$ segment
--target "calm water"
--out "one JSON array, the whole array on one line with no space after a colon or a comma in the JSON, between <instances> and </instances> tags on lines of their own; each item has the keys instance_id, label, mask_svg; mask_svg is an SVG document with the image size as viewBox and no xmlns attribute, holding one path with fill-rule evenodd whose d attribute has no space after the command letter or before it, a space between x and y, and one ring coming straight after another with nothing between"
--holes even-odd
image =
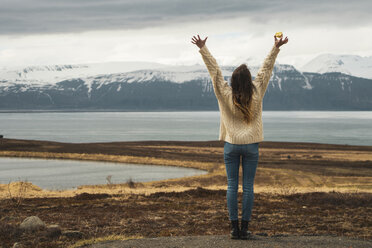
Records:
<instances>
[{"instance_id":1,"label":"calm water","mask_svg":"<svg viewBox=\"0 0 372 248\"><path fill-rule=\"evenodd\" d=\"M142 182L197 175L207 173L206 171L194 169L168 166L163 166L141 165L113 163L59 160L26 159L12 158L0 158L0 184L7 184L7 183L21 180L31 182L35 185L45 189L65 189L74 188L80 185L101 184L108 184L107 176L111 176L111 183L125 183L130 178L136 182Z\"/></svg>"},{"instance_id":2,"label":"calm water","mask_svg":"<svg viewBox=\"0 0 372 248\"><path fill-rule=\"evenodd\" d=\"M150 140L179 140L188 141L192 140L199 141L218 140L219 122L219 111L206 111L204 112L95 112L65 113L0 113L0 133L9 138L48 140L67 142L98 142L121 141ZM264 135L266 141L294 141L358 145L372 145L372 111L349 111L345 112L335 111L263 111Z\"/></svg>"}]
</instances>

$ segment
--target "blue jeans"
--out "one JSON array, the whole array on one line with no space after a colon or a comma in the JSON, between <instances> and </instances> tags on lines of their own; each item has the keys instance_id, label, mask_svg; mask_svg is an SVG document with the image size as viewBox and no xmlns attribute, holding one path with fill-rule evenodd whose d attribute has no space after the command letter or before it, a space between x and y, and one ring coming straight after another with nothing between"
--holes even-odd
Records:
<instances>
[{"instance_id":1,"label":"blue jeans","mask_svg":"<svg viewBox=\"0 0 372 248\"><path fill-rule=\"evenodd\" d=\"M239 173L240 161L242 157L243 182L242 217L243 220L250 221L253 206L254 194L253 186L259 157L259 143L245 144L232 144L225 141L224 146L224 159L226 168L228 185L226 194L228 211L230 220L238 220L238 193Z\"/></svg>"}]
</instances>

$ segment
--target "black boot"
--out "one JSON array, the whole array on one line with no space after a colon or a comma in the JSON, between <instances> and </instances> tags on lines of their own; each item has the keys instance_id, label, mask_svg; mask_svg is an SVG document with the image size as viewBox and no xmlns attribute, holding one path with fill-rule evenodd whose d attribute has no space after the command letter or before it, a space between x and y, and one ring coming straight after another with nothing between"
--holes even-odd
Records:
<instances>
[{"instance_id":1,"label":"black boot","mask_svg":"<svg viewBox=\"0 0 372 248\"><path fill-rule=\"evenodd\" d=\"M248 227L249 221L246 221L242 219L241 223L240 238L243 239L248 239L248 237L252 234L250 233L252 232L248 231Z\"/></svg>"},{"instance_id":2,"label":"black boot","mask_svg":"<svg viewBox=\"0 0 372 248\"><path fill-rule=\"evenodd\" d=\"M231 223L231 229L230 238L233 239L239 239L240 235L239 222L238 220L232 220Z\"/></svg>"}]
</instances>

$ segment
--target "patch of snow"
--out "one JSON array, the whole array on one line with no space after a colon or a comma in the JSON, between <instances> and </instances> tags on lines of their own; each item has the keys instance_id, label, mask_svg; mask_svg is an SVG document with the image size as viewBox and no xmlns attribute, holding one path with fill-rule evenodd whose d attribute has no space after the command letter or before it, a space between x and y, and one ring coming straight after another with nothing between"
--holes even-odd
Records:
<instances>
[{"instance_id":1,"label":"patch of snow","mask_svg":"<svg viewBox=\"0 0 372 248\"><path fill-rule=\"evenodd\" d=\"M302 71L319 73L334 72L340 72L346 74L355 76L360 77L372 79L372 56L368 57L363 57L356 55L340 55L328 54L324 54L316 57L300 68Z\"/></svg>"},{"instance_id":2,"label":"patch of snow","mask_svg":"<svg viewBox=\"0 0 372 248\"><path fill-rule=\"evenodd\" d=\"M110 74L121 73L145 69L157 69L168 66L162 64L147 62L109 62L105 63L101 63L73 65L32 66L23 68L24 67L2 68L0 70L0 80L12 81L12 82L16 81L26 83L24 84L36 83L40 85L51 84L74 78L84 78Z\"/></svg>"},{"instance_id":3,"label":"patch of snow","mask_svg":"<svg viewBox=\"0 0 372 248\"><path fill-rule=\"evenodd\" d=\"M314 88L313 87L310 83L310 81L308 77L301 72L300 73L303 77L305 81L305 85L303 86L302 87L302 88L310 90Z\"/></svg>"},{"instance_id":4,"label":"patch of snow","mask_svg":"<svg viewBox=\"0 0 372 248\"><path fill-rule=\"evenodd\" d=\"M281 83L282 79L280 77L276 76L275 77L279 90L282 91Z\"/></svg>"}]
</instances>

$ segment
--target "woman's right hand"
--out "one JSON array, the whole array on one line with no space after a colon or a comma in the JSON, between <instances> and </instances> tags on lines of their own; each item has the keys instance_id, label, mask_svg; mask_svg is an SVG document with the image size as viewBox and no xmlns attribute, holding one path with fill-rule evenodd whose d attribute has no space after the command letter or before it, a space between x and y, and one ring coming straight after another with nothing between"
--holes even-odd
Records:
<instances>
[{"instance_id":1,"label":"woman's right hand","mask_svg":"<svg viewBox=\"0 0 372 248\"><path fill-rule=\"evenodd\" d=\"M199 35L198 34L196 38L194 35L191 42L196 45L201 49L205 44L208 37L207 37L203 40L201 39Z\"/></svg>"},{"instance_id":2,"label":"woman's right hand","mask_svg":"<svg viewBox=\"0 0 372 248\"><path fill-rule=\"evenodd\" d=\"M286 37L283 41L282 36L278 41L278 39L274 34L275 42L275 46L278 48L284 44L286 44L288 42L288 38Z\"/></svg>"}]
</instances>

